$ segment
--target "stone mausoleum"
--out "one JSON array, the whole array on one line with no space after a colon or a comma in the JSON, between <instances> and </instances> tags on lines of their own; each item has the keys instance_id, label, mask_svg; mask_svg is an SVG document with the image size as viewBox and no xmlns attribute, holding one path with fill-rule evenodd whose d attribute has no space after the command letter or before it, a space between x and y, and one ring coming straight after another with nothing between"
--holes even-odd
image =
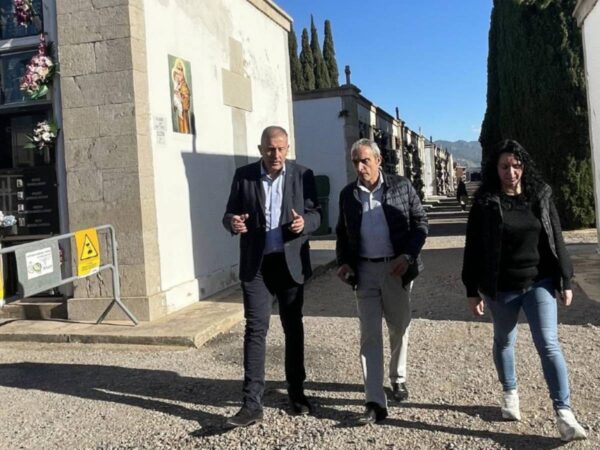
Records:
<instances>
[{"instance_id":1,"label":"stone mausoleum","mask_svg":"<svg viewBox=\"0 0 600 450\"><path fill-rule=\"evenodd\" d=\"M287 38L291 18L270 0L35 0L26 3L32 8L15 15L14 0L0 0L0 209L17 217L16 234L2 238L4 247L103 224L115 226L119 244L121 289L124 302L141 320L153 320L206 297L237 281L238 242L222 229L220 222L235 167L259 158L257 146L263 128L274 123L287 128L293 137L293 126ZM68 319L96 319L110 299L109 276L100 274L53 293L68 304ZM43 143L29 148L39 122L60 129L55 139L47 134ZM112 317L124 317L116 310ZM9 266L4 277L11 277Z\"/></svg>"}]
</instances>

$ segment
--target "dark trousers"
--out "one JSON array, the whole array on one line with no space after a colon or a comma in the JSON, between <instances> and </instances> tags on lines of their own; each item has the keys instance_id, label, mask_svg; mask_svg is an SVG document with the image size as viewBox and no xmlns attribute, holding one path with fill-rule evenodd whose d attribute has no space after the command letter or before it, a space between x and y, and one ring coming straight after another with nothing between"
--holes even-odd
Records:
<instances>
[{"instance_id":1,"label":"dark trousers","mask_svg":"<svg viewBox=\"0 0 600 450\"><path fill-rule=\"evenodd\" d=\"M244 341L244 367L245 373L243 389L244 404L251 409L261 409L265 383L265 365L266 339L274 297L278 300L280 317L285 337L285 370L289 393L293 394L303 391L303 383L306 377L304 365L304 334L302 317L303 291L304 286L293 281L289 273L283 253L264 255L262 266L253 280L249 282L242 282L245 317L246 321Z\"/></svg>"}]
</instances>

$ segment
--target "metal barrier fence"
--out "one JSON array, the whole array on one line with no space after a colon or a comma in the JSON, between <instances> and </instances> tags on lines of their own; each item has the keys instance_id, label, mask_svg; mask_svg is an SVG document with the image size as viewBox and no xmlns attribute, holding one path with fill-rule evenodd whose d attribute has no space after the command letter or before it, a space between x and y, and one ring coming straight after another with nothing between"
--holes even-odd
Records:
<instances>
[{"instance_id":1,"label":"metal barrier fence","mask_svg":"<svg viewBox=\"0 0 600 450\"><path fill-rule=\"evenodd\" d=\"M139 323L137 319L122 302L121 298L117 252L118 248L114 228L109 224L83 230L55 236L41 240L0 249L0 257L5 254L14 253L17 267L18 290L17 295L5 300L15 300L27 297L88 277L106 269L112 269L113 299L95 323L99 324L104 320L112 308L117 305L135 325ZM62 278L60 250L58 244L61 240L75 238L77 255L77 275L66 278ZM111 245L112 262L108 264L100 264L100 248L97 233L108 229Z\"/></svg>"}]
</instances>

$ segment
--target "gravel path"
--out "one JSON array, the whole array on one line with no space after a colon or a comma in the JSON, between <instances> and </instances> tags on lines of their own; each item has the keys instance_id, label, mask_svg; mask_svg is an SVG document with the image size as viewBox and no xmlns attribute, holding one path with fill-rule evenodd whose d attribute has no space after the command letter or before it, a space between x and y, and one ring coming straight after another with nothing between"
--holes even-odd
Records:
<instances>
[{"instance_id":1,"label":"gravel path","mask_svg":"<svg viewBox=\"0 0 600 450\"><path fill-rule=\"evenodd\" d=\"M433 237L424 253L426 272L415 282L409 361L409 401L401 406L392 405L389 419L379 426L354 427L354 418L362 410L363 396L358 357L358 327L352 293L339 283L331 271L307 285L305 314L308 377L307 392L318 406L313 417L292 417L287 414L283 367L283 336L278 318L274 315L268 341L267 393L264 423L249 428L224 432L221 427L224 416L235 413L239 407L242 370L242 324L199 349L185 350L149 347L113 347L90 345L1 344L0 352L0 449L359 449L551 449L561 447L539 362L525 323L521 326L517 350L523 420L518 423L501 421L498 406L499 389L491 359L491 327L488 319L473 320L464 307L464 292L458 278L463 249L454 248L461 238ZM570 370L573 402L577 416L591 435L588 441L569 444L568 448L600 449L600 362L596 352L600 345L600 304L585 299L577 291L574 307L560 309L560 335Z\"/></svg>"}]
</instances>

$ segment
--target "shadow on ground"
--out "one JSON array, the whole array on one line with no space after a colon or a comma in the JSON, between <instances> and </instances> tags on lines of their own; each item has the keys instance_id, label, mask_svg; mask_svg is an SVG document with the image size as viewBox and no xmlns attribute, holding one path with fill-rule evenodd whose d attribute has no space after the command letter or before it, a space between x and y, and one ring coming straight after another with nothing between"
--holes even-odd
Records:
<instances>
[{"instance_id":1,"label":"shadow on ground","mask_svg":"<svg viewBox=\"0 0 600 450\"><path fill-rule=\"evenodd\" d=\"M168 414L199 423L200 428L190 434L197 437L202 437L224 433L222 416L206 411L206 407L229 407L236 410L239 405L241 381L187 377L183 377L172 371L142 369L100 365L62 364L24 362L12 364L0 364L0 385L11 388L43 391L98 401L118 403ZM446 433L492 440L507 448L528 444L531 448L550 449L558 447L561 443L557 439L534 435L515 434L478 430L390 418L384 424L403 428ZM356 413L338 408L347 405L357 406L362 401L331 397L337 392L362 392L362 386L357 384L314 382L308 382L305 387L311 392L316 407L315 416L320 419L329 419L336 423L335 427L355 427ZM404 408L429 409L456 411L478 417L487 422L498 421L499 409L486 406L461 406L414 403L405 403ZM268 382L264 399L265 407L287 409L287 399L284 382Z\"/></svg>"},{"instance_id":2,"label":"shadow on ground","mask_svg":"<svg viewBox=\"0 0 600 450\"><path fill-rule=\"evenodd\" d=\"M465 236L466 230L466 223L464 220L460 221L454 221L446 223L436 221L431 224L430 230L428 236L432 237L449 236Z\"/></svg>"}]
</instances>

